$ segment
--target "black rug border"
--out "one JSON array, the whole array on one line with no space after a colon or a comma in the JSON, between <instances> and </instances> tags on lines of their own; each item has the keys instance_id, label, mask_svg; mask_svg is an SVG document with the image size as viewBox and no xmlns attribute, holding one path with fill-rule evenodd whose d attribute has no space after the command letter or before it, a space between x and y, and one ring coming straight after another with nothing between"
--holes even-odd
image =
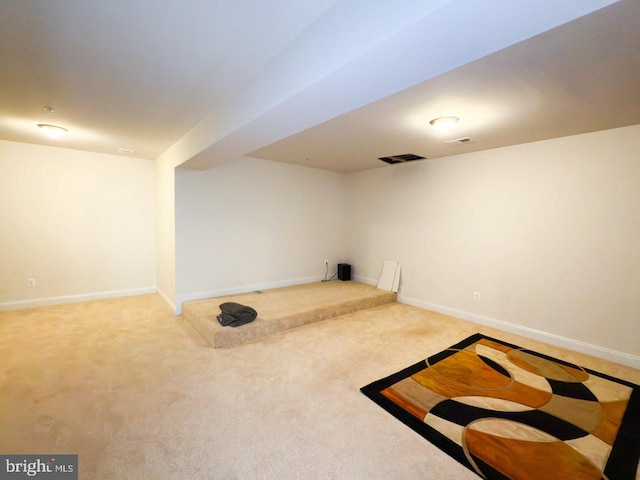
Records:
<instances>
[{"instance_id":1,"label":"black rug border","mask_svg":"<svg viewBox=\"0 0 640 480\"><path fill-rule=\"evenodd\" d=\"M560 363L566 366L581 368L590 374L630 387L632 391L625 414L604 470L609 479L634 480L640 457L640 386L630 382L577 365L482 334L476 333L448 348L395 373L366 385L360 389L362 393L379 406L468 469L476 473L464 454L461 447L381 394L380 392L401 380L410 376L448 357L480 340L485 339L513 348L522 350L544 359ZM489 480L505 480L503 475L490 469Z\"/></svg>"}]
</instances>

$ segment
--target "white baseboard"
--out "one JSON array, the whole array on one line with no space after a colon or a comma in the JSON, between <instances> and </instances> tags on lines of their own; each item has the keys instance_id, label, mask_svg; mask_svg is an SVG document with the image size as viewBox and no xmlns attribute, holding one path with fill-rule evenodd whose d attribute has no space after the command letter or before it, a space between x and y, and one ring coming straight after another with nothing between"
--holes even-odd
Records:
<instances>
[{"instance_id":1,"label":"white baseboard","mask_svg":"<svg viewBox=\"0 0 640 480\"><path fill-rule=\"evenodd\" d=\"M367 284L375 286L378 284L378 279L373 279L371 278L354 275L353 280L358 282Z\"/></svg>"},{"instance_id":2,"label":"white baseboard","mask_svg":"<svg viewBox=\"0 0 640 480\"><path fill-rule=\"evenodd\" d=\"M165 292L158 288L157 287L156 291L165 302L171 309L174 313L178 314L180 314L176 312L176 306L165 293Z\"/></svg>"},{"instance_id":3,"label":"white baseboard","mask_svg":"<svg viewBox=\"0 0 640 480\"><path fill-rule=\"evenodd\" d=\"M321 281L325 278L322 276L318 277L310 277L286 280L284 281L256 284L226 289L196 292L184 294L176 294L176 305L174 311L179 316L182 312L182 304L187 301L199 300L239 294L251 292L259 290L264 290Z\"/></svg>"},{"instance_id":4,"label":"white baseboard","mask_svg":"<svg viewBox=\"0 0 640 480\"><path fill-rule=\"evenodd\" d=\"M123 297L156 293L156 287L146 287L144 288L100 292L96 292L85 294L69 295L25 300L0 303L0 311L13 310L17 310L70 303L76 303L94 300Z\"/></svg>"},{"instance_id":5,"label":"white baseboard","mask_svg":"<svg viewBox=\"0 0 640 480\"><path fill-rule=\"evenodd\" d=\"M457 309L402 296L397 299L402 303L433 311L494 328L550 344L556 346L583 353L639 369L640 365L640 357L630 354L587 343L550 333L488 317Z\"/></svg>"}]
</instances>

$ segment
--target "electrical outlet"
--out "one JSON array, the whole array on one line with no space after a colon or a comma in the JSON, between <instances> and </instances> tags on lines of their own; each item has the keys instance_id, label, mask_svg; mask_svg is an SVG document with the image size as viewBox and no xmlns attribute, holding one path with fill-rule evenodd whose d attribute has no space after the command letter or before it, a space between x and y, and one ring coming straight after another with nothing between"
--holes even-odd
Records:
<instances>
[{"instance_id":1,"label":"electrical outlet","mask_svg":"<svg viewBox=\"0 0 640 480\"><path fill-rule=\"evenodd\" d=\"M474 300L476 301L480 301L480 292L474 292L473 295Z\"/></svg>"},{"instance_id":2,"label":"electrical outlet","mask_svg":"<svg viewBox=\"0 0 640 480\"><path fill-rule=\"evenodd\" d=\"M28 278L27 281L27 286L30 287L35 287L36 285L36 279L34 278Z\"/></svg>"},{"instance_id":3,"label":"electrical outlet","mask_svg":"<svg viewBox=\"0 0 640 480\"><path fill-rule=\"evenodd\" d=\"M329 263L328 259L325 259L324 262L325 266L328 266L329 264Z\"/></svg>"}]
</instances>

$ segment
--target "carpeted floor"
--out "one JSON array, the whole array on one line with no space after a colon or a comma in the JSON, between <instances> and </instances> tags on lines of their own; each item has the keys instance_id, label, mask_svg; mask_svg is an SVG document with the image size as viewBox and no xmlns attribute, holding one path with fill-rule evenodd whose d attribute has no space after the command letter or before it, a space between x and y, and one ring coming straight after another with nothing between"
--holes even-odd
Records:
<instances>
[{"instance_id":1,"label":"carpeted floor","mask_svg":"<svg viewBox=\"0 0 640 480\"><path fill-rule=\"evenodd\" d=\"M79 454L80 479L323 479L474 479L478 477L382 410L358 391L361 386L440 351L477 331L639 384L640 371L570 352L402 304L392 304L300 327L227 349L212 349L184 319L174 316L157 295L150 295L21 311L0 313L0 453L58 453Z\"/></svg>"},{"instance_id":2,"label":"carpeted floor","mask_svg":"<svg viewBox=\"0 0 640 480\"><path fill-rule=\"evenodd\" d=\"M395 293L379 289L374 286L352 281L327 281L310 283L209 299L185 302L183 306L183 316L215 348L227 347L257 339L263 336L349 313L397 301ZM257 318L251 323L239 328L223 327L217 320L217 316L220 312L220 303L231 302L249 306L257 310Z\"/></svg>"}]
</instances>

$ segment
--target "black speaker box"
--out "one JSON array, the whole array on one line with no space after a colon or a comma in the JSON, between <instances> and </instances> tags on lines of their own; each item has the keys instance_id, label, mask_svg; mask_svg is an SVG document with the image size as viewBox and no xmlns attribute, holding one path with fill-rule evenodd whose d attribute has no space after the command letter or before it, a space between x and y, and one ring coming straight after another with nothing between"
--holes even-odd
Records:
<instances>
[{"instance_id":1,"label":"black speaker box","mask_svg":"<svg viewBox=\"0 0 640 480\"><path fill-rule=\"evenodd\" d=\"M351 265L342 263L338 264L338 279L344 281L349 281L351 278Z\"/></svg>"}]
</instances>

